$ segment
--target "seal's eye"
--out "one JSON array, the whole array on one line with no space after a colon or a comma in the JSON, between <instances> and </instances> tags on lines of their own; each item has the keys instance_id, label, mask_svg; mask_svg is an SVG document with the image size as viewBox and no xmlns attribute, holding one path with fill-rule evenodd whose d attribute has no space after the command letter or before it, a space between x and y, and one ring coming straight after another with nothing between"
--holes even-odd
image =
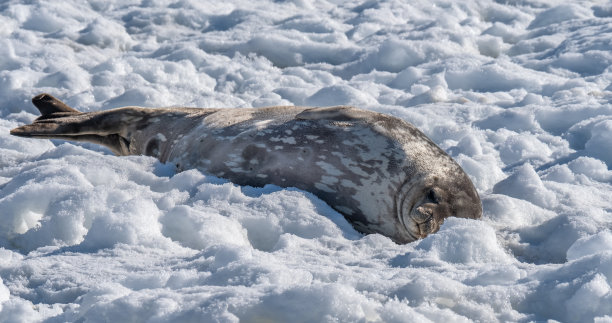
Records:
<instances>
[{"instance_id":1,"label":"seal's eye","mask_svg":"<svg viewBox=\"0 0 612 323\"><path fill-rule=\"evenodd\" d=\"M432 189L430 189L427 195L427 199L432 202L437 204L439 201L438 202L438 197L434 190Z\"/></svg>"}]
</instances>

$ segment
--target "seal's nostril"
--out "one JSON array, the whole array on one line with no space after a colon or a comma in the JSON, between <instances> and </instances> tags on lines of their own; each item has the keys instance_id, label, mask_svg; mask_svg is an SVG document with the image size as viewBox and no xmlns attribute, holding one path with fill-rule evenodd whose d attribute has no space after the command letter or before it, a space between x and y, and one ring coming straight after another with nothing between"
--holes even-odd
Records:
<instances>
[{"instance_id":1,"label":"seal's nostril","mask_svg":"<svg viewBox=\"0 0 612 323\"><path fill-rule=\"evenodd\" d=\"M419 206L416 210L418 212L414 212L412 216L413 220L418 224L424 223L425 222L429 220L433 217L433 212L434 211L429 208L423 206Z\"/></svg>"}]
</instances>

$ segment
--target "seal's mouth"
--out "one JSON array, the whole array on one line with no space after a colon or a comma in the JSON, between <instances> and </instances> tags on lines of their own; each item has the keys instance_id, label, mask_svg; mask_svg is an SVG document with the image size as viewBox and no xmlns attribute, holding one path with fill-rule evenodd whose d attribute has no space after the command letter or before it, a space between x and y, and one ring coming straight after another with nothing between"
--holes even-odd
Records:
<instances>
[{"instance_id":1,"label":"seal's mouth","mask_svg":"<svg viewBox=\"0 0 612 323\"><path fill-rule=\"evenodd\" d=\"M439 226L436 223L435 218L433 214L433 210L426 205L421 205L412 209L412 210L402 221L406 229L406 233L410 236L412 242L413 241L419 240L436 231Z\"/></svg>"}]
</instances>

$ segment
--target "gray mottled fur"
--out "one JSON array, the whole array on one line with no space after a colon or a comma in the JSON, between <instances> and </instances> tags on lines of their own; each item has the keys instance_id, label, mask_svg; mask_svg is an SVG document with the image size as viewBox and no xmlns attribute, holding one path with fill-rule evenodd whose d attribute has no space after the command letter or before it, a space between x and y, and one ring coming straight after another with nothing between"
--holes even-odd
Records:
<instances>
[{"instance_id":1,"label":"gray mottled fur","mask_svg":"<svg viewBox=\"0 0 612 323\"><path fill-rule=\"evenodd\" d=\"M286 107L215 109L169 108L152 109L136 107L128 107L99 112L83 113L71 108L48 94L40 94L32 100L43 115L33 123L12 130L11 134L24 137L51 138L92 142L107 146L118 155L142 154L157 157L163 162L173 162L179 170L197 168L241 185L259 186L274 184L283 187L296 187L313 193L345 216L357 230L366 233L382 233L400 244L413 241L437 230L445 218L452 216L467 218L480 218L482 211L480 199L471 181L458 164L414 126L400 119L378 113L345 106L324 108Z\"/></svg>"}]
</instances>

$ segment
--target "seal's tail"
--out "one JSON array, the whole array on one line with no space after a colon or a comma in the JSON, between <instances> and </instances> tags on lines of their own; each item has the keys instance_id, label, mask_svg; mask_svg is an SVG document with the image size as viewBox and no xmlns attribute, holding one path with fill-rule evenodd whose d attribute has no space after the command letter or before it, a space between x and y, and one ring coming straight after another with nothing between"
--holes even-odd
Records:
<instances>
[{"instance_id":1,"label":"seal's tail","mask_svg":"<svg viewBox=\"0 0 612 323\"><path fill-rule=\"evenodd\" d=\"M56 98L48 94L45 93L35 96L32 101L42 115L31 124L21 126L11 130L10 134L15 136L46 139L58 139L96 143L108 147L115 153L119 155L123 155L127 153L127 144L124 138L119 135L120 127L125 119L125 115L129 113L130 109L117 109L123 111L118 111L114 113L104 112L98 112L84 113L70 107Z\"/></svg>"}]
</instances>

